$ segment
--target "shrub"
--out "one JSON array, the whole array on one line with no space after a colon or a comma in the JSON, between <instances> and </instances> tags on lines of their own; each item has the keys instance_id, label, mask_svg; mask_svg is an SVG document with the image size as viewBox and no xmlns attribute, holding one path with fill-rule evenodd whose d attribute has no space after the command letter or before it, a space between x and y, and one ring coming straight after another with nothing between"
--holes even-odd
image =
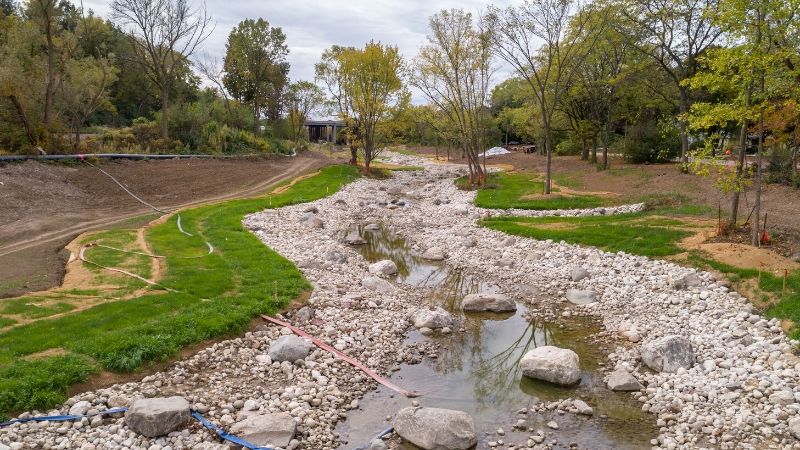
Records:
<instances>
[{"instance_id":1,"label":"shrub","mask_svg":"<svg viewBox=\"0 0 800 450\"><path fill-rule=\"evenodd\" d=\"M208 150L214 153L231 154L266 153L270 152L270 144L264 139L257 136L247 131L231 128L226 125L221 125L215 121L211 121L203 127L201 142L201 148Z\"/></svg>"}]
</instances>

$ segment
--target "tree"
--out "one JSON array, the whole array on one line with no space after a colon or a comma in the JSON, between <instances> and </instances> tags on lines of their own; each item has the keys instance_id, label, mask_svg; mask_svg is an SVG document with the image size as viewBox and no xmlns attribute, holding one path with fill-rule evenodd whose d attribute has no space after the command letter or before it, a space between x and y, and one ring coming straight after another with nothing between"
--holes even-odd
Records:
<instances>
[{"instance_id":1,"label":"tree","mask_svg":"<svg viewBox=\"0 0 800 450\"><path fill-rule=\"evenodd\" d=\"M691 107L692 99L689 85L683 81L695 76L698 69L698 58L717 42L723 31L713 19L713 12L718 8L719 0L623 0L621 10L628 20L629 26L625 32L629 37L629 41L640 51L653 59L666 74L678 89L679 122L681 146L681 160L685 163L688 157L689 143L686 115Z\"/></svg>"},{"instance_id":2,"label":"tree","mask_svg":"<svg viewBox=\"0 0 800 450\"><path fill-rule=\"evenodd\" d=\"M429 19L430 32L426 45L422 46L416 59L412 83L456 125L460 135L459 143L468 163L470 183L480 185L485 183L486 175L480 161L480 151L486 148L485 136L488 117L489 84L492 71L490 44L488 37L474 27L471 14L458 9L440 11Z\"/></svg>"},{"instance_id":3,"label":"tree","mask_svg":"<svg viewBox=\"0 0 800 450\"><path fill-rule=\"evenodd\" d=\"M299 81L289 85L287 94L288 116L291 127L291 133L292 137L295 141L299 141L303 135L303 129L306 121L311 113L321 107L325 101L325 96L321 88L309 81Z\"/></svg>"},{"instance_id":4,"label":"tree","mask_svg":"<svg viewBox=\"0 0 800 450\"><path fill-rule=\"evenodd\" d=\"M485 18L485 28L489 30L495 53L513 67L519 76L528 82L534 94L544 130L544 145L547 159L546 168L545 193L551 194L553 139L553 118L562 97L572 84L577 71L594 43L582 40L586 23L583 15L575 15L581 5L574 0L526 0L522 5L509 7L503 10L491 6Z\"/></svg>"},{"instance_id":5,"label":"tree","mask_svg":"<svg viewBox=\"0 0 800 450\"><path fill-rule=\"evenodd\" d=\"M379 127L391 114L393 109L398 108L406 102L408 96L401 77L404 67L402 58L397 47L385 45L371 41L362 49L344 49L338 55L344 97L349 99L350 106L349 110L358 126L357 133L364 161L364 171L369 175L371 162L379 153L377 140Z\"/></svg>"},{"instance_id":6,"label":"tree","mask_svg":"<svg viewBox=\"0 0 800 450\"><path fill-rule=\"evenodd\" d=\"M319 62L315 66L315 81L324 83L333 100L334 108L339 118L345 122L344 135L351 153L350 164L357 166L359 125L358 119L353 113L352 101L348 90L349 80L345 77L349 75L342 70L341 56L344 51L356 51L355 47L345 47L335 45L324 51Z\"/></svg>"},{"instance_id":7,"label":"tree","mask_svg":"<svg viewBox=\"0 0 800 450\"><path fill-rule=\"evenodd\" d=\"M65 70L65 81L61 86L59 94L59 102L71 131L74 136L73 147L77 149L80 142L80 130L90 116L99 108L113 109L108 96L108 86L115 81L118 69L105 59L98 59L90 57L66 61Z\"/></svg>"},{"instance_id":8,"label":"tree","mask_svg":"<svg viewBox=\"0 0 800 450\"><path fill-rule=\"evenodd\" d=\"M0 0L0 18L7 16L15 15L17 12L17 3L13 0Z\"/></svg>"},{"instance_id":9,"label":"tree","mask_svg":"<svg viewBox=\"0 0 800 450\"><path fill-rule=\"evenodd\" d=\"M161 135L165 141L169 139L168 122L169 96L175 82L185 68L189 59L211 33L211 19L204 7L196 10L185 0L113 0L111 4L112 16L127 33L136 62L143 67L148 77L159 90L162 108L161 119Z\"/></svg>"},{"instance_id":10,"label":"tree","mask_svg":"<svg viewBox=\"0 0 800 450\"><path fill-rule=\"evenodd\" d=\"M689 118L693 127L699 129L723 127L729 123L738 123L740 127L740 153L734 172L722 170L718 182L724 190L732 192L731 213L731 223L735 225L738 216L739 196L748 183L744 178L745 151L748 145L750 133L755 132L758 138L755 183L755 199L752 228L752 245L758 245L760 241L760 222L761 192L763 180L763 149L767 137L765 133L765 115L779 108L793 91L798 75L787 62L798 57L795 46L780 45L792 41L794 19L800 11L800 2L767 0L746 1L742 0L723 0L713 17L716 25L727 29L730 46L711 50L703 60L709 69L698 73L685 83L692 88L703 88L715 93L721 92L734 93L726 97L729 101L705 102L693 105ZM696 168L709 158L707 148L699 156ZM754 122L758 123L755 130L750 125Z\"/></svg>"},{"instance_id":11,"label":"tree","mask_svg":"<svg viewBox=\"0 0 800 450\"><path fill-rule=\"evenodd\" d=\"M28 5L28 15L38 28L44 40L43 46L46 57L47 76L45 86L43 109L43 122L46 132L50 132L53 122L53 107L58 81L59 70L66 53L65 49L70 38L65 31L60 22L64 14L64 7L58 4L57 0L32 0Z\"/></svg>"},{"instance_id":12,"label":"tree","mask_svg":"<svg viewBox=\"0 0 800 450\"><path fill-rule=\"evenodd\" d=\"M44 92L30 87L45 83L46 75L41 69L44 65L40 55L31 51L30 43L38 41L39 34L34 24L28 21L24 21L16 16L0 17L2 28L0 35L0 61L4 61L0 66L0 97L4 98L11 107L8 122L17 123L22 126L22 135L25 142L32 147L39 145L41 139L40 130L35 124L41 119L41 111L38 107ZM14 133L0 133L7 146L11 144L6 138L18 145L21 141L14 138Z\"/></svg>"},{"instance_id":13,"label":"tree","mask_svg":"<svg viewBox=\"0 0 800 450\"><path fill-rule=\"evenodd\" d=\"M581 13L586 24L575 29L582 28L591 35L583 37L583 44L587 45L586 56L582 61L578 70L577 83L584 92L584 99L588 98L590 102L584 110L590 112L589 122L593 131L593 155L592 162L596 162L596 141L598 133L602 135L603 146L602 167L608 170L608 148L610 144L613 111L619 99L619 85L629 61L630 42L614 27L607 24L618 24L622 19L622 13L617 3L588 8Z\"/></svg>"},{"instance_id":14,"label":"tree","mask_svg":"<svg viewBox=\"0 0 800 450\"><path fill-rule=\"evenodd\" d=\"M280 27L271 27L266 20L260 18L256 20L247 19L239 23L229 34L225 51L223 84L232 96L243 103L251 105L255 119L255 134L260 133L260 122L263 108L273 111L267 114L271 120L277 119L277 112L280 108L280 102L288 80L289 64L286 60L288 53L285 35Z\"/></svg>"}]
</instances>

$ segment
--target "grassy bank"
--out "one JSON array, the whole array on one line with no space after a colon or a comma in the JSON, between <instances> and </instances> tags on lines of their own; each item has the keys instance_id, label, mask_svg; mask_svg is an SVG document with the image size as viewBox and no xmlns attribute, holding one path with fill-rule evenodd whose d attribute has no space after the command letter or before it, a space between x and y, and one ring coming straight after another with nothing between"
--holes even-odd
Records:
<instances>
[{"instance_id":1,"label":"grassy bank","mask_svg":"<svg viewBox=\"0 0 800 450\"><path fill-rule=\"evenodd\" d=\"M272 314L310 287L298 269L289 261L265 246L240 224L244 215L262 210L315 200L334 193L358 176L355 167L333 166L321 170L320 174L300 181L282 193L254 199L237 200L191 209L181 213L183 229L195 235L189 238L177 229L175 216L166 222L146 229L146 238L153 252L167 256L167 272L159 283L178 292L136 286L147 290L146 294L131 300L104 303L86 310L51 319L44 319L0 333L0 415L9 411L48 408L64 400L69 385L85 380L89 374L102 370L131 371L153 362L166 359L184 347L208 339L242 331L252 317L262 313ZM120 234L130 234L129 229L100 234L99 243L124 241ZM205 239L215 247L215 253L195 259L182 259L177 257L202 255L206 252ZM112 260L120 255L92 253L91 258Z\"/></svg>"},{"instance_id":2,"label":"grassy bank","mask_svg":"<svg viewBox=\"0 0 800 450\"><path fill-rule=\"evenodd\" d=\"M709 255L698 250L688 251L680 246L680 241L704 227L685 216L703 214L706 210L689 204L674 203L671 199L661 198L652 201L656 209L640 213L610 216L574 217L546 217L540 218L518 217L500 217L485 219L478 222L483 226L510 234L542 240L564 241L569 243L596 247L609 252L622 252L650 257L664 257L679 255L677 262L705 270L712 270L723 274L767 316L791 320L795 325L800 323L800 271L789 272L786 277L759 270L735 267L715 260ZM800 328L794 326L789 333L792 338L800 338Z\"/></svg>"},{"instance_id":3,"label":"grassy bank","mask_svg":"<svg viewBox=\"0 0 800 450\"><path fill-rule=\"evenodd\" d=\"M552 194L544 196L544 182L537 177L529 174L499 172L489 174L486 185L478 189L475 201L476 206L485 208L502 209L519 209L542 210L592 208L607 205L611 203L608 199L590 195L567 194L561 192L558 188L554 188ZM466 176L456 180L457 185L463 189L469 188Z\"/></svg>"},{"instance_id":4,"label":"grassy bank","mask_svg":"<svg viewBox=\"0 0 800 450\"><path fill-rule=\"evenodd\" d=\"M623 215L582 217L499 217L481 220L480 225L510 234L542 240L565 241L569 243L593 246L611 252L623 251L628 253L654 257L673 255L682 251L678 246L679 241L691 235L686 223L678 219L641 213Z\"/></svg>"}]
</instances>

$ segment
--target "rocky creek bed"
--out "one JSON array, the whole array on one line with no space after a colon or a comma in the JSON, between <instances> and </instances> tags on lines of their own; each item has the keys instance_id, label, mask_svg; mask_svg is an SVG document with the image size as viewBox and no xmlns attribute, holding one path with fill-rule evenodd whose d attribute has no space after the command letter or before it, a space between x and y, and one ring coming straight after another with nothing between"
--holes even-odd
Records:
<instances>
[{"instance_id":1,"label":"rocky creek bed","mask_svg":"<svg viewBox=\"0 0 800 450\"><path fill-rule=\"evenodd\" d=\"M419 405L470 412L480 448L491 446L510 448L622 447L701 448L800 448L799 358L793 354L798 342L788 340L775 321L762 318L745 299L708 274L665 262L554 242L519 239L474 225L487 211L472 206L473 193L458 190L452 181L464 168L391 153L390 162L424 167L425 171L397 172L390 180L359 179L328 199L251 215L244 222L263 242L296 263L315 287L306 307L288 315L288 320L407 388L421 391L424 396L411 400L379 388L368 376L326 352L290 338L288 329L267 325L240 338L223 341L138 382L122 384L77 395L52 414L93 412L148 399L178 396L215 423L249 436L269 428L273 441L286 448L319 449L354 448L388 425L402 421L405 429L437 423L439 410L405 409L398 420L398 409ZM89 449L228 449L195 422L183 422L184 403L177 401L180 414L173 414L176 429L161 437L145 437L149 428L124 417L91 418L69 423L17 424L0 430L0 450L30 448ZM576 385L558 388L522 377L516 358L542 343L576 351L580 359ZM515 312L483 317L459 311L460 296L481 292L503 294L518 306ZM436 305L452 321L412 331L411 316ZM545 214L590 215L640 210L641 204L622 207ZM371 448L406 446L405 440L394 435ZM639 388L631 393L615 393L605 388L605 380L618 387ZM442 423L463 427L468 418L452 416ZM374 265L378 257L393 260L399 276L386 264ZM498 354L505 355L499 366L480 358L495 360ZM378 233L373 243L367 233Z\"/></svg>"}]
</instances>

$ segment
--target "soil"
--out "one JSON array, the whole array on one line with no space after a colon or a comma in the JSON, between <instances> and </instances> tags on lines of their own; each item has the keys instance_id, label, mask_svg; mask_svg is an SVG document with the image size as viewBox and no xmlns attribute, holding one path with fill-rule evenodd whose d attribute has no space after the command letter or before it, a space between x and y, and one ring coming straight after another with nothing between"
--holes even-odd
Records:
<instances>
[{"instance_id":1,"label":"soil","mask_svg":"<svg viewBox=\"0 0 800 450\"><path fill-rule=\"evenodd\" d=\"M721 193L709 178L680 172L675 164L633 165L615 157L610 158L610 171L598 171L593 164L582 160L577 156L559 156L552 159L552 171L557 185L564 178L569 180L570 187L578 191L618 193L621 202L637 201L645 196L669 193L683 195L692 203L709 207L712 212L708 215L716 219L718 207L724 216L730 207L729 196ZM765 184L762 196L762 214L768 213L768 230L773 238L773 250L784 256L791 257L800 254L800 191L787 186L774 184ZM511 153L487 158L487 164L522 171L544 173L546 166L546 158L538 154ZM749 191L741 197L739 213L741 222L747 218L753 207L754 193ZM437 152L434 147L413 147L413 151L432 156ZM465 162L457 151L451 149L450 160L456 162ZM440 159L445 160L446 150L438 149Z\"/></svg>"},{"instance_id":2,"label":"soil","mask_svg":"<svg viewBox=\"0 0 800 450\"><path fill-rule=\"evenodd\" d=\"M45 290L61 283L70 252L63 248L78 235L87 231L123 226L130 227L141 225L157 217L157 213L133 199L97 169L83 164L27 162L0 165L0 278L0 298L20 295L27 292ZM256 195L264 192L279 181L316 170L338 159L316 152L306 152L295 158L280 156L259 159L213 160L103 161L101 166L138 196L160 209L173 209L209 202Z\"/></svg>"}]
</instances>

